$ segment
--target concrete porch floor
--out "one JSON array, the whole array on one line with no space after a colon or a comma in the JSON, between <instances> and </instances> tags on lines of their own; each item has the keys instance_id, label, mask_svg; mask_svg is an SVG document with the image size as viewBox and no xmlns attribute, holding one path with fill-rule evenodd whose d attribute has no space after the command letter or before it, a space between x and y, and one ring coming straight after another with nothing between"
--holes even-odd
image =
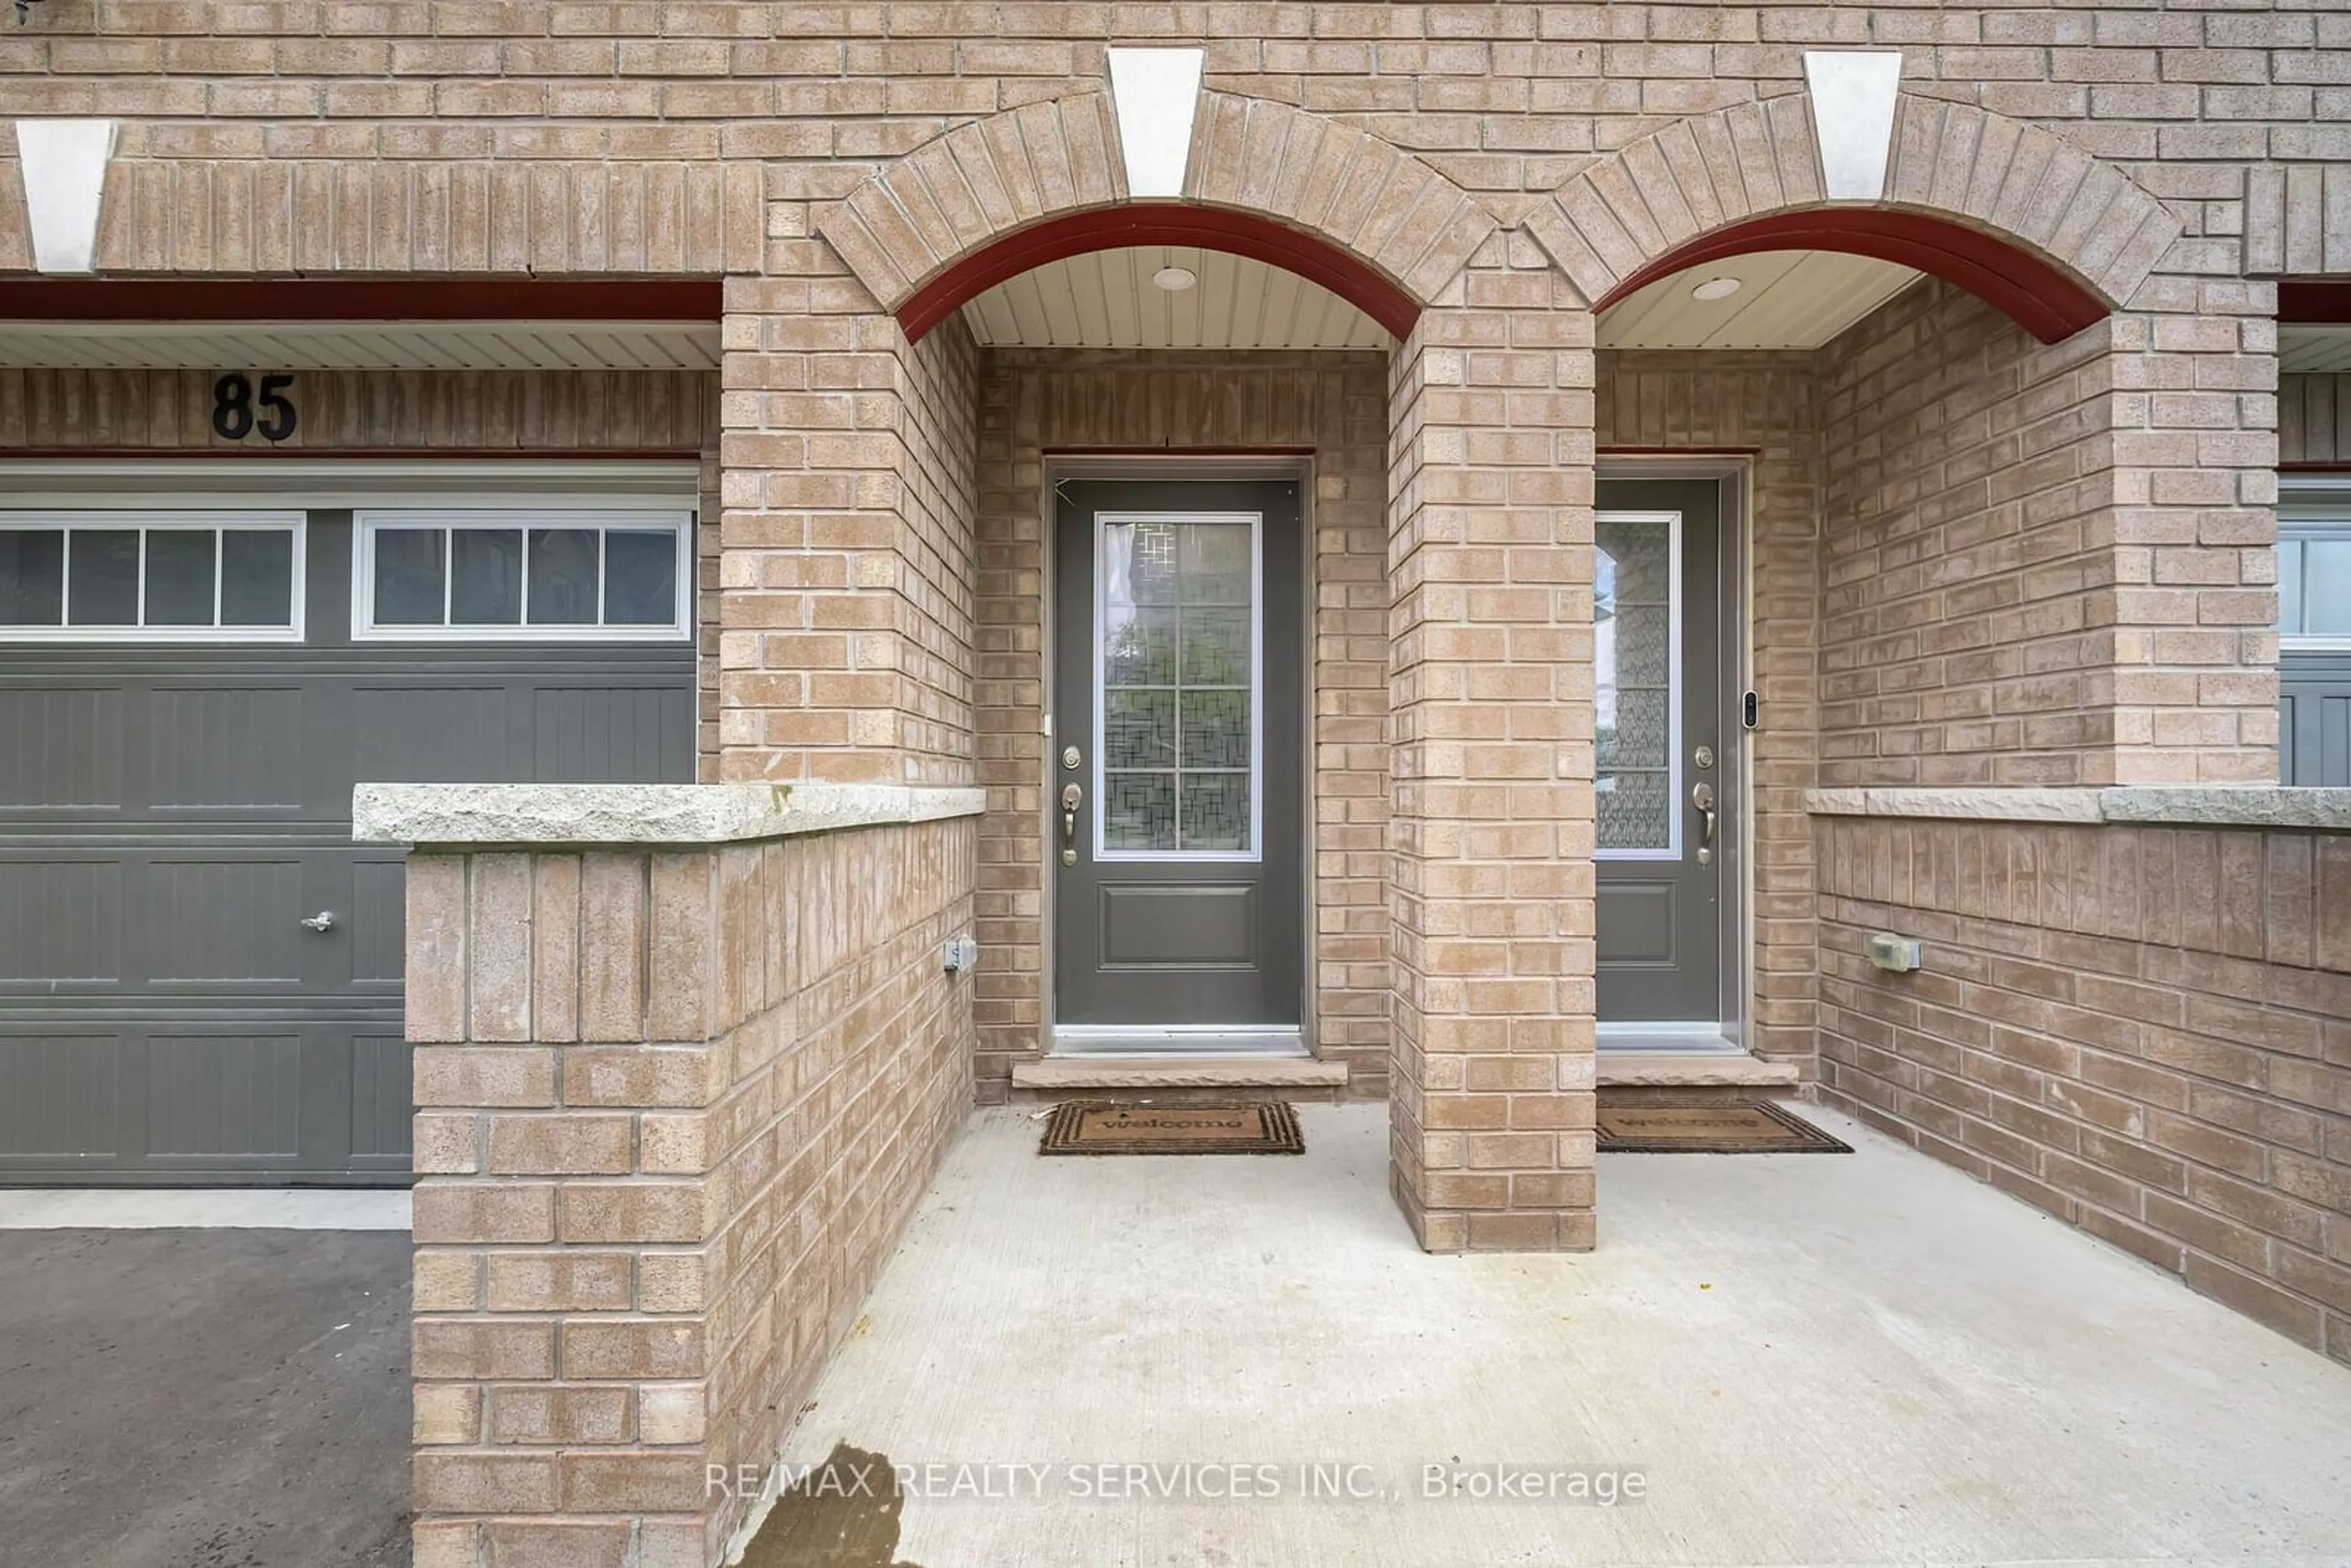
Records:
<instances>
[{"instance_id":1,"label":"concrete porch floor","mask_svg":"<svg viewBox=\"0 0 2351 1568\"><path fill-rule=\"evenodd\" d=\"M1856 1145L1854 1156L1604 1155L1601 1250L1584 1257L1427 1257L1416 1250L1384 1186L1384 1110L1363 1106L1301 1107L1311 1151L1304 1158L1038 1158L1039 1124L1023 1108L981 1111L952 1153L853 1333L789 1441L788 1462L818 1463L841 1441L895 1466L1019 1465L1039 1471L925 1471L904 1493L894 1551L870 1559L914 1566L2351 1562L2351 1375L2159 1273L1833 1113L1802 1111ZM1423 1495L1426 1467L1637 1470L1646 1497L1615 1506ZM1256 1501L1188 1500L1122 1494L1186 1484L1221 1490L1237 1464ZM1343 1486L1374 1498L1303 1497L1301 1461L1342 1467ZM804 1561L774 1554L798 1500L786 1500L748 1561ZM937 1495L965 1486L1011 1493L1009 1500Z\"/></svg>"}]
</instances>

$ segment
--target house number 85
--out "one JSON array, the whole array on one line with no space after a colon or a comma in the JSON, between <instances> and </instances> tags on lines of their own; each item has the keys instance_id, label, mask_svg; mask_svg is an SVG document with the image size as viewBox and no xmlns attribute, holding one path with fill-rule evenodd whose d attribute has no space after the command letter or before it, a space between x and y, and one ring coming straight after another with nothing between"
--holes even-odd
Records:
<instances>
[{"instance_id":1,"label":"house number 85","mask_svg":"<svg viewBox=\"0 0 2351 1568\"><path fill-rule=\"evenodd\" d=\"M256 430L271 444L286 441L295 433L298 421L298 412L287 395L294 383L293 376L281 374L261 376L257 399L251 381L244 374L232 372L220 377L214 387L214 403L211 423L216 434L227 440L242 440Z\"/></svg>"}]
</instances>

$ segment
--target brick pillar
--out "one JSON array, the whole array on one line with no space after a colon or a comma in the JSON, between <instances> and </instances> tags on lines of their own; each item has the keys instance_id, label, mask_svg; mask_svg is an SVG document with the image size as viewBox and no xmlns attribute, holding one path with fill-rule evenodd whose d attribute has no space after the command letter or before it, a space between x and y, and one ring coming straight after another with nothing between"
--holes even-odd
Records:
<instances>
[{"instance_id":1,"label":"brick pillar","mask_svg":"<svg viewBox=\"0 0 2351 1568\"><path fill-rule=\"evenodd\" d=\"M975 562L977 351L959 318L948 319L914 345L816 239L778 242L773 269L810 274L729 280L724 343L720 495L718 770L720 779L932 784L967 784L973 776L971 706Z\"/></svg>"},{"instance_id":2,"label":"brick pillar","mask_svg":"<svg viewBox=\"0 0 2351 1568\"><path fill-rule=\"evenodd\" d=\"M2114 476L2113 783L2275 783L2279 734L2276 615L2277 384L2275 284L2156 275L2132 298L2136 312L2109 323Z\"/></svg>"},{"instance_id":3,"label":"brick pillar","mask_svg":"<svg viewBox=\"0 0 2351 1568\"><path fill-rule=\"evenodd\" d=\"M1467 276L1465 303L1429 309L1393 359L1390 458L1393 986L1392 1186L1422 1244L1430 1250L1589 1249L1593 1243L1594 947L1593 630L1593 321L1583 304L1522 240L1493 239Z\"/></svg>"}]
</instances>

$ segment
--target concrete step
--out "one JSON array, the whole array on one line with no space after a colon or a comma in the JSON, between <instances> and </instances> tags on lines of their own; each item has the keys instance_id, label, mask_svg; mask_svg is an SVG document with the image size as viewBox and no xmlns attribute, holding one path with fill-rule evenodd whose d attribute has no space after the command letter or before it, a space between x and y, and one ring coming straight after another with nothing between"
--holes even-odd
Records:
<instances>
[{"instance_id":1,"label":"concrete step","mask_svg":"<svg viewBox=\"0 0 2351 1568\"><path fill-rule=\"evenodd\" d=\"M1345 1086L1349 1074L1347 1064L1303 1056L1234 1052L1207 1055L1152 1054L1148 1055L1064 1055L1013 1064L1012 1082L1016 1090L1230 1088L1336 1088Z\"/></svg>"}]
</instances>

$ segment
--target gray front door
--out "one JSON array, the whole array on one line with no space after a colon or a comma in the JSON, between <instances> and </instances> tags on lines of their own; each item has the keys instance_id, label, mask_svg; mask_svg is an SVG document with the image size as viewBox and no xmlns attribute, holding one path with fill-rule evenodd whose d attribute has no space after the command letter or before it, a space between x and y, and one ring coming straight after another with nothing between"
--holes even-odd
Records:
<instances>
[{"instance_id":1,"label":"gray front door","mask_svg":"<svg viewBox=\"0 0 2351 1568\"><path fill-rule=\"evenodd\" d=\"M221 540L212 528L147 529L141 601L141 534L125 522L65 546L61 518L0 512L0 1184L400 1183L410 1165L411 1057L402 1031L403 867L400 850L350 841L354 781L690 781L695 763L692 642L371 641L353 637L352 514L287 512L267 535ZM289 592L306 610L276 641L237 641L224 629L286 622ZM201 630L178 642L133 634L162 614ZM238 608L239 582L274 602ZM97 629L70 639L68 613ZM180 580L193 575L198 592L181 605Z\"/></svg>"},{"instance_id":2,"label":"gray front door","mask_svg":"<svg viewBox=\"0 0 2351 1568\"><path fill-rule=\"evenodd\" d=\"M1708 480L1604 480L1597 488L1595 612L1598 1018L1603 1024L1718 1024L1721 1019L1726 861L1733 803L1721 710L1724 629L1719 482Z\"/></svg>"},{"instance_id":3,"label":"gray front door","mask_svg":"<svg viewBox=\"0 0 2351 1568\"><path fill-rule=\"evenodd\" d=\"M1058 487L1050 854L1056 875L1056 1024L1063 1031L1125 1031L1137 1044L1164 1030L1217 1030L1277 1035L1299 1030L1302 966L1302 545L1300 485L1290 481L1062 481Z\"/></svg>"}]
</instances>

